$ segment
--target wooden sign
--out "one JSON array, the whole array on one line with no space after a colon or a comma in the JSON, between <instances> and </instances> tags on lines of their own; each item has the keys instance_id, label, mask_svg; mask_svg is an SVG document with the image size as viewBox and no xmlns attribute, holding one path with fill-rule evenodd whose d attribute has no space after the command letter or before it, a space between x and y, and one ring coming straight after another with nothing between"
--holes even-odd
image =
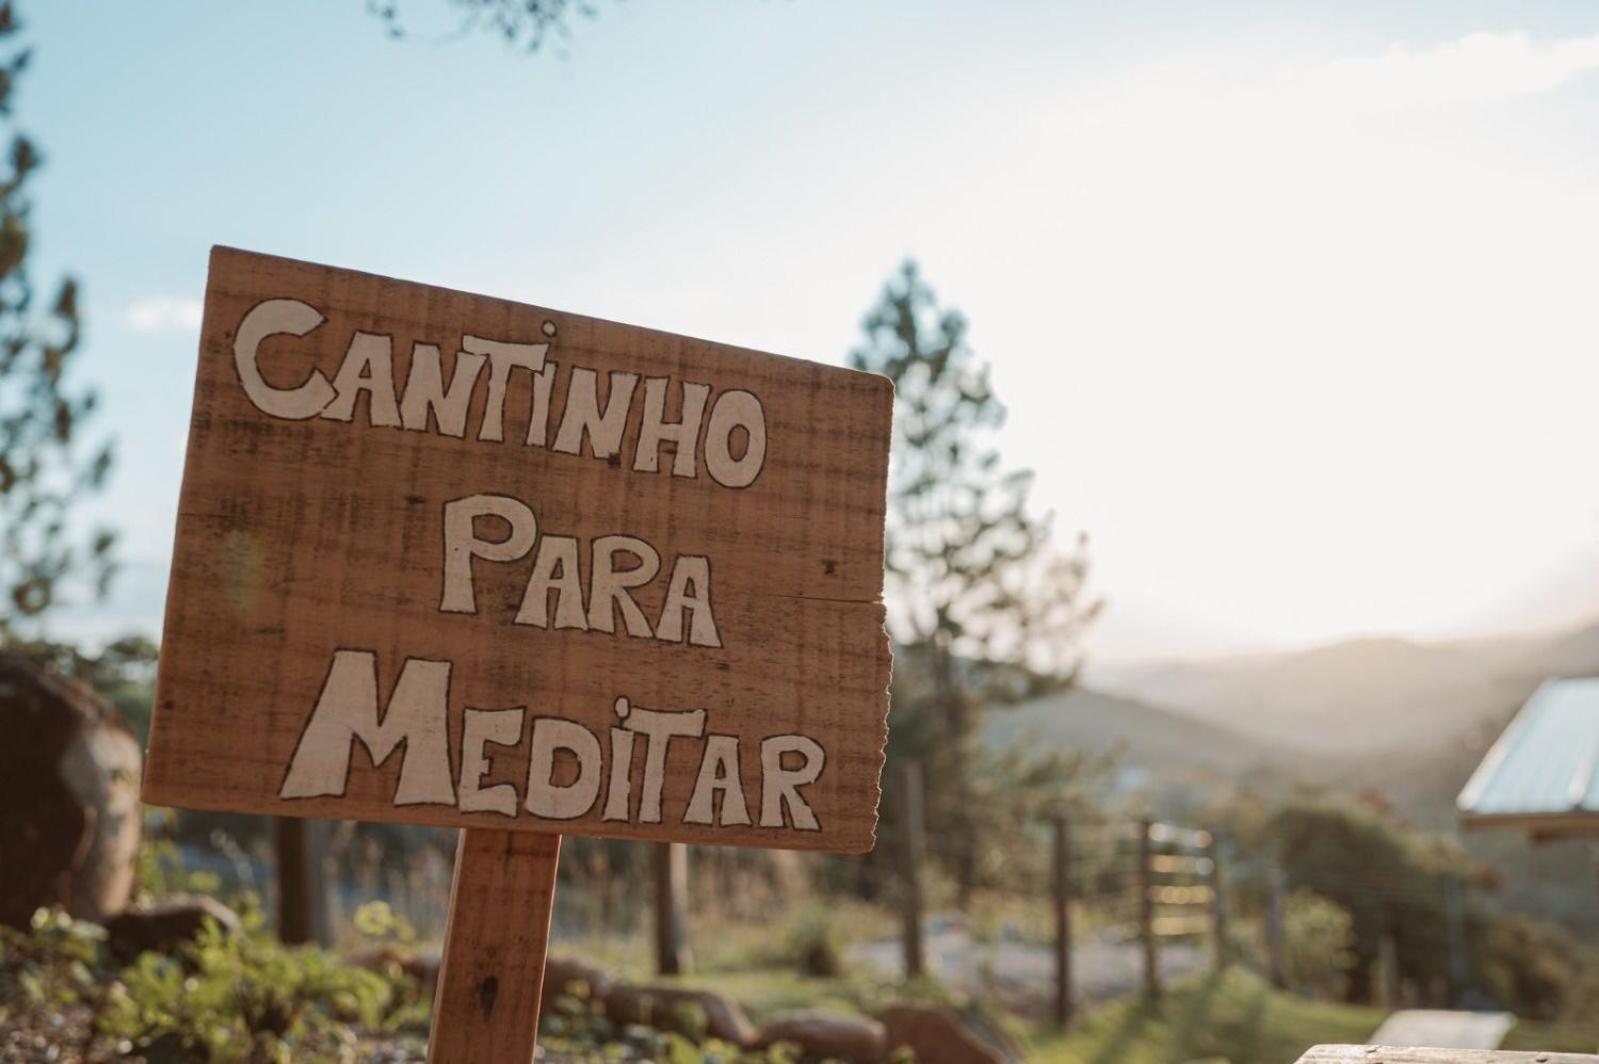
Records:
<instances>
[{"instance_id":1,"label":"wooden sign","mask_svg":"<svg viewBox=\"0 0 1599 1064\"><path fill-rule=\"evenodd\" d=\"M508 891L535 861L553 886L555 848L522 846L497 833L520 830L687 842L858 852L873 846L886 725L890 659L882 606L884 503L893 388L884 378L521 304L218 247L212 258L144 791L151 804L325 818L398 821L486 830L464 832L446 966L469 966L480 943L457 926L466 893ZM469 849L483 861L483 883L463 871Z\"/></svg>"}]
</instances>

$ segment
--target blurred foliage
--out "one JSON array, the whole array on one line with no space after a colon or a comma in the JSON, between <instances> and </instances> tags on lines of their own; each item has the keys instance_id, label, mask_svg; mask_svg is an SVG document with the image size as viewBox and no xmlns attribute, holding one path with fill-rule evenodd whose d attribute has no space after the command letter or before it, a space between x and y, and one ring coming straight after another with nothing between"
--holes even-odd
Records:
<instances>
[{"instance_id":1,"label":"blurred foliage","mask_svg":"<svg viewBox=\"0 0 1599 1064\"><path fill-rule=\"evenodd\" d=\"M1497 1000L1521 1016L1537 1020L1599 1020L1599 1000L1594 996L1599 987L1599 965L1592 956L1583 957L1581 944L1573 941L1569 933L1556 925L1519 915L1502 915L1487 929L1481 959L1484 975Z\"/></svg>"},{"instance_id":2,"label":"blurred foliage","mask_svg":"<svg viewBox=\"0 0 1599 1064\"><path fill-rule=\"evenodd\" d=\"M1131 997L1092 1011L1064 1033L1037 1041L1027 1059L1042 1064L1168 1064L1216 1059L1238 1064L1287 1064L1315 1043L1364 1043L1386 1014L1380 1009L1309 1000L1272 990L1262 979L1235 967L1223 974L1213 974L1178 985L1160 999Z\"/></svg>"},{"instance_id":3,"label":"blurred foliage","mask_svg":"<svg viewBox=\"0 0 1599 1064\"><path fill-rule=\"evenodd\" d=\"M102 1032L146 1052L201 1054L210 1059L293 1060L337 1060L354 1048L353 1024L376 1031L422 1019L421 1010L405 1008L394 979L377 972L344 964L315 947L288 947L262 931L259 909L244 913L245 932L231 935L210 921L197 939L177 957L145 952L111 985L96 1024Z\"/></svg>"},{"instance_id":4,"label":"blurred foliage","mask_svg":"<svg viewBox=\"0 0 1599 1064\"><path fill-rule=\"evenodd\" d=\"M24 931L0 925L0 1027L9 1022L10 1003L19 1000L33 1007L59 1012L65 1007L93 1000L98 993L95 971L107 960L106 932L97 925L75 919L61 910L42 909L35 913L29 929Z\"/></svg>"},{"instance_id":5,"label":"blurred foliage","mask_svg":"<svg viewBox=\"0 0 1599 1064\"><path fill-rule=\"evenodd\" d=\"M368 942L400 946L414 945L417 936L414 928L408 920L393 911L388 902L379 899L364 903L354 913L353 924L358 934Z\"/></svg>"},{"instance_id":6,"label":"blurred foliage","mask_svg":"<svg viewBox=\"0 0 1599 1064\"><path fill-rule=\"evenodd\" d=\"M784 944L785 953L791 958L800 974L820 978L841 978L848 970L847 946L841 926L824 911L813 909L789 931Z\"/></svg>"},{"instance_id":7,"label":"blurred foliage","mask_svg":"<svg viewBox=\"0 0 1599 1064\"><path fill-rule=\"evenodd\" d=\"M160 898L183 894L201 894L215 897L221 894L222 880L214 871L188 868L172 835L177 816L172 809L150 807L146 811L144 832L136 858L135 879L135 903L146 903Z\"/></svg>"},{"instance_id":8,"label":"blurred foliage","mask_svg":"<svg viewBox=\"0 0 1599 1064\"><path fill-rule=\"evenodd\" d=\"M462 36L474 33L486 33L500 38L510 45L522 47L531 52L540 50L554 39L562 44L570 38L572 22L579 17L591 18L598 14L598 8L585 0L447 0L446 8L456 16L453 35ZM403 15L401 0L367 0L367 10L381 21L390 36L399 39L413 35Z\"/></svg>"},{"instance_id":9,"label":"blurred foliage","mask_svg":"<svg viewBox=\"0 0 1599 1064\"><path fill-rule=\"evenodd\" d=\"M21 27L12 3L0 3L0 49L11 48L0 56L0 120L8 124L9 143L0 171L0 642L15 638L21 627L59 602L66 580L79 580L96 594L103 594L112 573L113 533L99 528L80 540L67 532L67 519L75 503L103 488L113 458L109 444L85 447L82 426L97 405L93 390L73 388L67 374L81 335L77 282L69 278L60 282L53 297L41 309L26 265L33 235L27 183L41 163L41 155L26 134L17 129L14 116L15 87L30 61L30 49L13 43Z\"/></svg>"},{"instance_id":10,"label":"blurred foliage","mask_svg":"<svg viewBox=\"0 0 1599 1064\"><path fill-rule=\"evenodd\" d=\"M425 1031L430 1007L415 982L396 965L372 969L350 965L315 947L287 947L265 931L259 907L244 899L241 933L229 933L210 920L196 939L172 955L145 951L126 967L116 967L104 929L51 910L40 910L27 933L0 928L0 1023L18 1022L21 1009L39 1009L55 1015L74 1008L86 1010L81 1037L85 1054L94 1058L137 1053L152 1061L341 1061L355 1059L361 1032Z\"/></svg>"},{"instance_id":11,"label":"blurred foliage","mask_svg":"<svg viewBox=\"0 0 1599 1064\"><path fill-rule=\"evenodd\" d=\"M1291 985L1318 998L1340 1000L1347 995L1348 973L1357 961L1353 946L1352 921L1349 912L1337 903L1310 890L1300 889L1287 899L1283 923L1288 977Z\"/></svg>"},{"instance_id":12,"label":"blurred foliage","mask_svg":"<svg viewBox=\"0 0 1599 1064\"><path fill-rule=\"evenodd\" d=\"M1374 809L1348 802L1319 799L1291 802L1277 811L1270 824L1276 851L1291 889L1306 888L1342 907L1351 917L1351 947L1355 956L1347 985L1351 1000L1372 1001L1374 970L1384 935L1394 938L1401 975L1422 986L1451 978L1449 891L1458 889L1458 878L1471 871L1463 855L1435 848L1427 840Z\"/></svg>"}]
</instances>

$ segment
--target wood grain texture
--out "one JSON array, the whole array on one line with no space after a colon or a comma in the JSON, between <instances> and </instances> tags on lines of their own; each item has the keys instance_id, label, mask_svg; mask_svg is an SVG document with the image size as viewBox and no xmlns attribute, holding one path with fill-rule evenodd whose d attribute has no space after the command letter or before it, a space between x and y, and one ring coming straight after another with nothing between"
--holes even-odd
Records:
<instances>
[{"instance_id":1,"label":"wood grain texture","mask_svg":"<svg viewBox=\"0 0 1599 1064\"><path fill-rule=\"evenodd\" d=\"M548 938L557 875L560 836L468 828L460 833L447 927L429 1042L429 1064L481 1064L485 1062L528 1062L533 1059Z\"/></svg>"},{"instance_id":2,"label":"wood grain texture","mask_svg":"<svg viewBox=\"0 0 1599 1064\"><path fill-rule=\"evenodd\" d=\"M1297 1064L1409 1064L1599 1064L1599 1055L1545 1052L1482 1051L1357 1045L1321 1045L1313 1047L1300 1057Z\"/></svg>"},{"instance_id":3,"label":"wood grain texture","mask_svg":"<svg viewBox=\"0 0 1599 1064\"><path fill-rule=\"evenodd\" d=\"M884 501L893 388L885 378L485 297L218 247L212 255L144 795L153 804L289 815L852 852L873 846L885 733L890 659L882 606ZM490 393L478 379L462 437L375 424L372 395L360 394L349 421L268 417L246 393L235 351L241 321L266 299L303 300L326 319L305 335L271 335L258 345L258 372L274 389L294 389L316 372L335 382L357 330L391 339L394 389L406 388L416 343L438 346L447 383L465 335L515 342L545 342L558 375L548 401L548 439L565 418L566 384L577 367L595 371L602 394L616 372L638 377L619 455L569 454L525 443L536 410L531 374L511 372L503 394L503 441L482 440ZM482 492L519 500L536 514L539 537L639 536L660 551L662 576L632 594L651 623L662 611L673 556L705 556L720 647L514 624L534 560L471 563L476 613L441 613L446 503ZM441 803L394 804L409 744L374 766L367 747L354 742L344 794L281 798L290 764L339 649L373 652L380 707L390 696L408 658L450 662L447 720L450 772L460 782L464 710L526 707L521 740L483 748L491 763L483 784L511 783L518 794L514 817ZM673 740L667 748L661 822L640 822L643 737L630 767L633 812L626 821L601 819L613 767L607 738L617 697L654 710L706 710L706 731L733 735L749 825L685 823L685 810L702 769L703 741ZM697 477L673 476L674 445L659 446L659 471L636 471L647 377L709 385L708 406L735 389L758 396L766 419L766 460L754 484L731 489L707 477L703 452ZM531 730L539 716L575 720L596 735L606 756L600 799L577 819L544 819L525 808ZM790 732L812 737L826 750L824 771L802 790L818 829L761 825L763 739ZM666 416L682 418L684 397L669 389ZM484 538L506 534L486 518ZM594 562L579 560L586 587ZM711 431L702 419L700 452Z\"/></svg>"}]
</instances>

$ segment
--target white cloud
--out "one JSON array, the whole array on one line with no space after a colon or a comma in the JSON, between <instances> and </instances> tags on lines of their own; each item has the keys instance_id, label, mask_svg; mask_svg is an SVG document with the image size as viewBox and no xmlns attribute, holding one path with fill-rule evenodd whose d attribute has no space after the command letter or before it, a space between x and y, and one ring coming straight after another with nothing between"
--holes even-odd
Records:
<instances>
[{"instance_id":1,"label":"white cloud","mask_svg":"<svg viewBox=\"0 0 1599 1064\"><path fill-rule=\"evenodd\" d=\"M1525 32L1477 32L1424 49L1397 45L1376 56L1343 58L1301 71L1287 66L1279 71L1278 87L1288 89L1308 103L1368 109L1384 109L1488 102L1552 91L1599 66L1599 35L1537 43Z\"/></svg>"},{"instance_id":2,"label":"white cloud","mask_svg":"<svg viewBox=\"0 0 1599 1064\"><path fill-rule=\"evenodd\" d=\"M126 327L136 333L147 334L191 333L199 329L202 318L203 306L198 300L182 297L157 296L143 299L130 306L124 317Z\"/></svg>"}]
</instances>

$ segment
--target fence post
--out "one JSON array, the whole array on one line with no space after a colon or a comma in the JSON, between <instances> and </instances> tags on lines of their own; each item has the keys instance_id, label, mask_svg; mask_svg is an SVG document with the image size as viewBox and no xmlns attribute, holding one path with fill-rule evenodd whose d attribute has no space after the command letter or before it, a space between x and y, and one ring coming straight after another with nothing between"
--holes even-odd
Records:
<instances>
[{"instance_id":1,"label":"fence post","mask_svg":"<svg viewBox=\"0 0 1599 1064\"><path fill-rule=\"evenodd\" d=\"M1449 950L1450 956L1449 1005L1457 1008L1470 980L1470 967L1467 951L1464 896L1464 889L1459 872L1450 872L1445 881Z\"/></svg>"},{"instance_id":2,"label":"fence post","mask_svg":"<svg viewBox=\"0 0 1599 1064\"><path fill-rule=\"evenodd\" d=\"M1211 863L1210 867L1209 884L1212 890L1212 912L1215 955L1214 962L1217 970L1224 970L1230 959L1227 935L1227 909L1226 886L1223 865L1224 846L1220 835L1212 832L1206 851Z\"/></svg>"},{"instance_id":3,"label":"fence post","mask_svg":"<svg viewBox=\"0 0 1599 1064\"><path fill-rule=\"evenodd\" d=\"M1072 893L1071 878L1071 857L1069 825L1064 815L1054 818L1054 895L1056 934L1056 986L1055 1013L1058 1024L1063 1027L1069 1024L1072 1014L1070 901Z\"/></svg>"},{"instance_id":4,"label":"fence post","mask_svg":"<svg viewBox=\"0 0 1599 1064\"><path fill-rule=\"evenodd\" d=\"M692 966L692 956L688 944L684 906L687 893L688 867L687 845L679 843L660 843L652 846L655 877L655 945L658 974L677 975L687 972Z\"/></svg>"},{"instance_id":5,"label":"fence post","mask_svg":"<svg viewBox=\"0 0 1599 1064\"><path fill-rule=\"evenodd\" d=\"M1158 949L1154 929L1154 893L1151 839L1153 824L1149 818L1139 820L1138 858L1139 924L1143 961L1143 986L1146 997L1158 997L1161 993L1161 983L1158 962Z\"/></svg>"},{"instance_id":6,"label":"fence post","mask_svg":"<svg viewBox=\"0 0 1599 1064\"><path fill-rule=\"evenodd\" d=\"M330 945L327 912L327 891L322 858L321 822L285 817L275 819L275 848L279 938L287 944L314 943Z\"/></svg>"},{"instance_id":7,"label":"fence post","mask_svg":"<svg viewBox=\"0 0 1599 1064\"><path fill-rule=\"evenodd\" d=\"M923 855L923 783L921 765L912 761L902 764L899 781L900 859L905 895L902 908L903 924L904 967L907 980L917 978L925 973L923 930L923 896L921 874Z\"/></svg>"},{"instance_id":8,"label":"fence post","mask_svg":"<svg viewBox=\"0 0 1599 1064\"><path fill-rule=\"evenodd\" d=\"M1392 932L1385 930L1379 941L1379 969L1383 990L1383 1005L1391 1011L1400 1008L1400 980L1396 940Z\"/></svg>"},{"instance_id":9,"label":"fence post","mask_svg":"<svg viewBox=\"0 0 1599 1064\"><path fill-rule=\"evenodd\" d=\"M1271 985L1279 989L1287 988L1287 979L1285 952L1285 930L1284 926L1285 890L1284 876L1281 868L1274 863L1268 869L1266 921L1266 940L1268 959L1268 974Z\"/></svg>"}]
</instances>

